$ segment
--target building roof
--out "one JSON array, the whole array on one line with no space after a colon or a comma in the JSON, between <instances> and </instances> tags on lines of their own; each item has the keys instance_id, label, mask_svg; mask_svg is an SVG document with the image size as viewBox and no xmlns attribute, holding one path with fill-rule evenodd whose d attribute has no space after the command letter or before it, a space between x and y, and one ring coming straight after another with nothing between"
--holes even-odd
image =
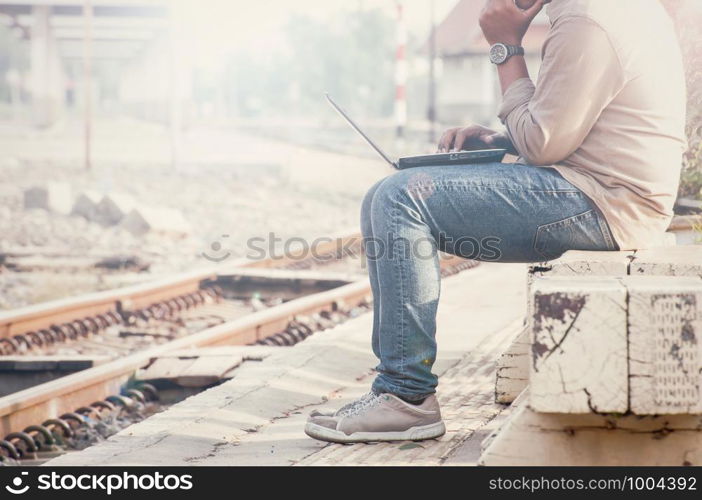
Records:
<instances>
[{"instance_id":1,"label":"building roof","mask_svg":"<svg viewBox=\"0 0 702 500\"><path fill-rule=\"evenodd\" d=\"M489 46L485 39L479 26L479 17L486 0L460 0L447 16L436 28L436 53L440 56L446 56L476 53L485 53ZM541 13L535 20L526 35L523 44L527 52L538 53L546 37L549 27L548 19Z\"/></svg>"}]
</instances>

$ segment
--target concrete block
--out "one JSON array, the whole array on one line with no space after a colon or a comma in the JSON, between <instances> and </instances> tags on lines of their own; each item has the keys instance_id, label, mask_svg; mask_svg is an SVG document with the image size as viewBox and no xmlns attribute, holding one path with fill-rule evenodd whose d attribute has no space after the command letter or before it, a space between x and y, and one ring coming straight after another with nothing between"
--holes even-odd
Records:
<instances>
[{"instance_id":1,"label":"concrete block","mask_svg":"<svg viewBox=\"0 0 702 500\"><path fill-rule=\"evenodd\" d=\"M530 265L530 271L539 275L548 275L552 276L559 275L624 276L628 274L628 267L634 255L633 251L614 252L580 251L567 251L561 258L545 263Z\"/></svg>"},{"instance_id":2,"label":"concrete block","mask_svg":"<svg viewBox=\"0 0 702 500\"><path fill-rule=\"evenodd\" d=\"M147 207L140 206L130 211L120 224L120 226L136 236L140 236L150 232L156 232L173 236L182 237L186 236L191 232L191 227L180 211L171 209Z\"/></svg>"},{"instance_id":3,"label":"concrete block","mask_svg":"<svg viewBox=\"0 0 702 500\"><path fill-rule=\"evenodd\" d=\"M81 216L91 221L99 222L98 214L99 214L98 208L101 198L100 193L88 190L78 194L74 201L71 212L71 215Z\"/></svg>"},{"instance_id":4,"label":"concrete block","mask_svg":"<svg viewBox=\"0 0 702 500\"><path fill-rule=\"evenodd\" d=\"M682 277L650 277L642 276L623 279L629 293L629 346L630 410L635 414L644 415L667 414L702 414L702 298L702 280L698 278Z\"/></svg>"},{"instance_id":5,"label":"concrete block","mask_svg":"<svg viewBox=\"0 0 702 500\"><path fill-rule=\"evenodd\" d=\"M168 354L152 361L148 367L138 373L137 378L141 380L169 380L183 387L205 387L216 383L224 379L226 374L232 372L244 362L243 354L233 355L208 354L203 352L190 354L182 354L177 357Z\"/></svg>"},{"instance_id":6,"label":"concrete block","mask_svg":"<svg viewBox=\"0 0 702 500\"><path fill-rule=\"evenodd\" d=\"M560 258L553 261L533 264L528 267L527 282L527 323L525 329L518 335L513 340L497 361L496 388L495 392L496 402L506 404L511 403L528 384L530 343L529 332L533 315L533 294L531 290L531 285L535 279L548 276L626 276L630 262L633 257L633 252L610 252L568 251Z\"/></svg>"},{"instance_id":7,"label":"concrete block","mask_svg":"<svg viewBox=\"0 0 702 500\"><path fill-rule=\"evenodd\" d=\"M702 466L702 421L699 416L683 415L671 415L663 417L621 416L550 414L536 412L525 403L516 408L498 430L485 441L485 447L477 464L487 466Z\"/></svg>"},{"instance_id":8,"label":"concrete block","mask_svg":"<svg viewBox=\"0 0 702 500\"><path fill-rule=\"evenodd\" d=\"M581 277L576 280L568 277L538 278L532 284L534 299L533 327L531 334L530 393L529 404L535 411L568 413L625 412L628 406L628 371L626 323L626 289L618 279L607 277Z\"/></svg>"},{"instance_id":9,"label":"concrete block","mask_svg":"<svg viewBox=\"0 0 702 500\"><path fill-rule=\"evenodd\" d=\"M529 265L528 284L528 317L532 317L533 309L533 294L531 290L531 284L533 280L540 277L565 276L628 276L630 263L634 257L634 251L612 252L578 251L568 251L561 258L548 262Z\"/></svg>"},{"instance_id":10,"label":"concrete block","mask_svg":"<svg viewBox=\"0 0 702 500\"><path fill-rule=\"evenodd\" d=\"M528 267L528 286L537 278L543 277L566 276L626 276L631 261L634 255L634 251L616 252L576 251L567 251L561 258L549 262L532 264ZM528 297L532 296L530 287Z\"/></svg>"},{"instance_id":11,"label":"concrete block","mask_svg":"<svg viewBox=\"0 0 702 500\"><path fill-rule=\"evenodd\" d=\"M687 276L691 276L702 277L702 246L696 245L656 248L637 251L636 255L631 264L630 275Z\"/></svg>"},{"instance_id":12,"label":"concrete block","mask_svg":"<svg viewBox=\"0 0 702 500\"><path fill-rule=\"evenodd\" d=\"M530 338L528 326L524 325L517 329L507 348L498 358L496 362L495 402L505 404L512 403L519 394L524 390L528 383L529 365Z\"/></svg>"},{"instance_id":13,"label":"concrete block","mask_svg":"<svg viewBox=\"0 0 702 500\"><path fill-rule=\"evenodd\" d=\"M112 226L118 224L136 205L136 201L128 195L116 194L109 194L104 196L97 206L97 221L104 226Z\"/></svg>"},{"instance_id":14,"label":"concrete block","mask_svg":"<svg viewBox=\"0 0 702 500\"><path fill-rule=\"evenodd\" d=\"M69 184L62 182L50 182L43 186L35 186L24 191L24 205L25 209L32 209L37 208L47 210L51 212L67 215L70 214L72 206L71 191Z\"/></svg>"}]
</instances>

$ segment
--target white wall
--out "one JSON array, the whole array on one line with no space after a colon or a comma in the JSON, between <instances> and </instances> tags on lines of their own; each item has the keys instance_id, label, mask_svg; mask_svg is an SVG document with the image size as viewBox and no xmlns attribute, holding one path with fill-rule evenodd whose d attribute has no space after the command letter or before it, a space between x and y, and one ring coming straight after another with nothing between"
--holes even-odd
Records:
<instances>
[{"instance_id":1,"label":"white wall","mask_svg":"<svg viewBox=\"0 0 702 500\"><path fill-rule=\"evenodd\" d=\"M448 57L443 59L443 69L441 77L437 85L438 118L441 123L458 125L472 123L495 124L497 120L496 114L501 100L501 96L496 68L489 60L487 54L472 54L459 57ZM536 80L541 61L539 54L528 54L527 63L532 79Z\"/></svg>"}]
</instances>

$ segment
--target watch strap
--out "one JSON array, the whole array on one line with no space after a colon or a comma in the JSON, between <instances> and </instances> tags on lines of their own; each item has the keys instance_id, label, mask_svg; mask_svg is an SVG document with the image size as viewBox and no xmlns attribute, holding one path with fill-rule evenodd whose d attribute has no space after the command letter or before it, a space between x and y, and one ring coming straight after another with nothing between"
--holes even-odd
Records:
<instances>
[{"instance_id":1,"label":"watch strap","mask_svg":"<svg viewBox=\"0 0 702 500\"><path fill-rule=\"evenodd\" d=\"M523 56L525 55L525 51L523 47L522 46L506 45L506 46L508 50L508 58L516 55Z\"/></svg>"}]
</instances>

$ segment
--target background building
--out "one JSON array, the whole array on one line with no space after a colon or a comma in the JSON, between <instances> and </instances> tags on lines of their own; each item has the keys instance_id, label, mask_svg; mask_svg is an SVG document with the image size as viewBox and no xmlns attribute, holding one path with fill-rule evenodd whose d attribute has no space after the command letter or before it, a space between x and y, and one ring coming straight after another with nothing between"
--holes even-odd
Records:
<instances>
[{"instance_id":1,"label":"background building","mask_svg":"<svg viewBox=\"0 0 702 500\"><path fill-rule=\"evenodd\" d=\"M437 117L440 122L457 124L474 122L489 123L496 121L496 110L500 100L499 84L494 66L488 59L489 46L485 40L478 23L480 13L484 5L484 0L461 0L436 28L436 54L441 60L441 71L437 84ZM536 78L541 59L541 48L549 28L547 16L542 12L529 29L524 41L527 62L532 78Z\"/></svg>"}]
</instances>

